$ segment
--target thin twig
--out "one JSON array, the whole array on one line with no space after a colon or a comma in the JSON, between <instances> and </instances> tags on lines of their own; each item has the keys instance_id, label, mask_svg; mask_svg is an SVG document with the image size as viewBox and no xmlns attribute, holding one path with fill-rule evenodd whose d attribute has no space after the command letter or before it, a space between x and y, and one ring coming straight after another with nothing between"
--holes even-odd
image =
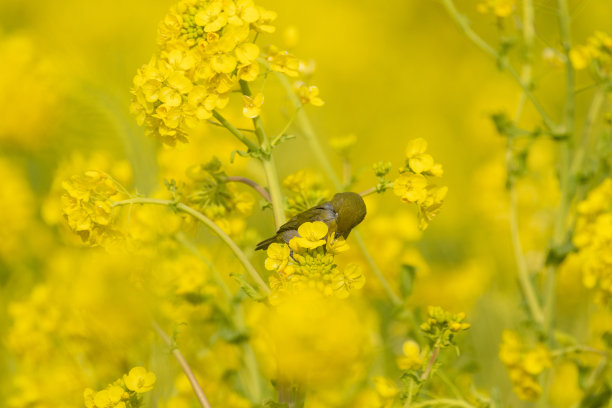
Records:
<instances>
[{"instance_id":1,"label":"thin twig","mask_svg":"<svg viewBox=\"0 0 612 408\"><path fill-rule=\"evenodd\" d=\"M172 353L178 362L189 381L193 389L200 404L204 408L212 408L206 397L204 392L191 368L182 354L178 347L174 344L170 338L154 320L152 323L155 330L169 348L171 348Z\"/></svg>"},{"instance_id":2,"label":"thin twig","mask_svg":"<svg viewBox=\"0 0 612 408\"><path fill-rule=\"evenodd\" d=\"M427 380L439 354L440 348L436 346L433 350L427 366L425 370L422 374L420 378L422 380Z\"/></svg>"},{"instance_id":3,"label":"thin twig","mask_svg":"<svg viewBox=\"0 0 612 408\"><path fill-rule=\"evenodd\" d=\"M221 127L225 128L226 127L222 124L221 123L210 120L209 120L206 122L217 127ZM253 129L242 128L236 127L236 129L242 132L246 132L255 133L255 130ZM237 92L241 92L239 91L234 91Z\"/></svg>"},{"instance_id":4,"label":"thin twig","mask_svg":"<svg viewBox=\"0 0 612 408\"><path fill-rule=\"evenodd\" d=\"M270 196L267 190L266 190L260 185L254 181L248 178L240 176L228 176L225 181L234 182L239 182L247 185L251 187L257 191L266 201L271 202Z\"/></svg>"},{"instance_id":5,"label":"thin twig","mask_svg":"<svg viewBox=\"0 0 612 408\"><path fill-rule=\"evenodd\" d=\"M254 142L243 135L240 130L236 128L227 121L221 114L216 111L211 112L215 118L229 131L248 147L249 150L255 152L260 150L259 146Z\"/></svg>"}]
</instances>

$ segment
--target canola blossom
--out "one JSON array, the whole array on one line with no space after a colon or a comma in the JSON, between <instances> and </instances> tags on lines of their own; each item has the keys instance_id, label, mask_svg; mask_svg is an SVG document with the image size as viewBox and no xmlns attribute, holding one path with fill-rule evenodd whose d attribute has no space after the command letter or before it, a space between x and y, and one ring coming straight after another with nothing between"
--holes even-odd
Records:
<instances>
[{"instance_id":1,"label":"canola blossom","mask_svg":"<svg viewBox=\"0 0 612 408\"><path fill-rule=\"evenodd\" d=\"M575 4L569 1L498 0L418 2L291 2L275 0L170 0L166 2L7 2L0 3L0 226L0 407L173 408L415 408L438 407L487 408L595 408L612 406L612 76L611 4L604 0Z\"/></svg>"}]
</instances>

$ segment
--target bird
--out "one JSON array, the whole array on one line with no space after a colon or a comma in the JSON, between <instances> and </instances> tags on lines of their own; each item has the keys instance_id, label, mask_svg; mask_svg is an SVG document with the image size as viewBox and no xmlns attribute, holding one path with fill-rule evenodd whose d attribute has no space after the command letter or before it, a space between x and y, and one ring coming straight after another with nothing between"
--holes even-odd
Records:
<instances>
[{"instance_id":1,"label":"bird","mask_svg":"<svg viewBox=\"0 0 612 408\"><path fill-rule=\"evenodd\" d=\"M341 237L346 239L353 228L363 221L367 211L365 203L361 195L353 192L336 193L331 200L315 206L296 215L280 227L277 231L275 235L257 244L255 250L266 250L271 243L288 243L294 237L299 235L297 231L300 225L306 222L322 221L327 225L329 230L328 234L335 233L335 238Z\"/></svg>"}]
</instances>

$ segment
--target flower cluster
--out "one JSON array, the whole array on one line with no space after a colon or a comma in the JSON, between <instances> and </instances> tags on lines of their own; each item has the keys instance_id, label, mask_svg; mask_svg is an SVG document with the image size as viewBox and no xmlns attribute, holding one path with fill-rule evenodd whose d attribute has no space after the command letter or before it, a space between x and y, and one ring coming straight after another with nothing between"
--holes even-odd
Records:
<instances>
[{"instance_id":1,"label":"flower cluster","mask_svg":"<svg viewBox=\"0 0 612 408\"><path fill-rule=\"evenodd\" d=\"M142 406L142 399L140 395L153 389L156 379L156 375L142 367L135 367L130 370L128 374L117 380L102 390L97 392L90 388L85 389L83 395L86 408L136 408Z\"/></svg>"},{"instance_id":2,"label":"flower cluster","mask_svg":"<svg viewBox=\"0 0 612 408\"><path fill-rule=\"evenodd\" d=\"M410 140L406 149L406 166L400 170L401 175L395 180L393 186L394 192L403 201L409 203L414 203L418 206L419 228L422 230L426 229L429 223L438 213L448 190L447 186L438 186L431 183L429 177L441 177L443 174L443 169L441 164L435 163L433 157L426 153L427 147L427 142L421 138Z\"/></svg>"},{"instance_id":3,"label":"flower cluster","mask_svg":"<svg viewBox=\"0 0 612 408\"><path fill-rule=\"evenodd\" d=\"M424 359L420 347L418 343L412 340L408 340L403 343L402 349L403 355L397 358L396 360L398 367L402 370L417 370L421 368L424 363Z\"/></svg>"},{"instance_id":4,"label":"flower cluster","mask_svg":"<svg viewBox=\"0 0 612 408\"><path fill-rule=\"evenodd\" d=\"M440 307L429 306L428 311L428 319L419 326L421 330L433 343L434 347L438 347L443 348L448 347L454 344L454 338L457 333L467 330L472 326L464 321L466 317L465 313L460 313L454 314L444 310ZM412 354L415 350L410 350Z\"/></svg>"},{"instance_id":5,"label":"flower cluster","mask_svg":"<svg viewBox=\"0 0 612 408\"><path fill-rule=\"evenodd\" d=\"M516 7L516 0L486 0L477 5L477 11L483 14L493 13L496 17L501 18L508 17L515 11Z\"/></svg>"},{"instance_id":6,"label":"flower cluster","mask_svg":"<svg viewBox=\"0 0 612 408\"><path fill-rule=\"evenodd\" d=\"M521 341L520 337L516 332L509 330L505 330L502 334L502 342L500 346L499 357L506 367L513 385L515 392L520 399L527 400L537 400L540 396L542 392L542 388L538 382L538 376L543 370L552 366L551 357L550 353L544 344L539 343L533 348L527 348Z\"/></svg>"},{"instance_id":7,"label":"flower cluster","mask_svg":"<svg viewBox=\"0 0 612 408\"><path fill-rule=\"evenodd\" d=\"M606 301L612 297L612 178L607 178L599 186L592 190L584 200L578 204L577 209L578 215L573 240L574 245L578 248L578 256L581 262L583 284L588 288L596 288L599 300Z\"/></svg>"},{"instance_id":8,"label":"flower cluster","mask_svg":"<svg viewBox=\"0 0 612 408\"><path fill-rule=\"evenodd\" d=\"M173 145L178 141L187 142L187 131L201 121L211 117L213 110L225 107L229 101L229 95L238 85L239 81L253 82L258 76L260 71L259 61L260 49L254 42L257 33L270 33L275 30L271 24L277 14L254 5L252 0L223 1L219 0L182 0L172 8L159 27L158 41L160 49L150 62L141 68L134 79L132 110L140 125L144 125L149 134L159 137L165 144ZM271 65L271 69L275 70L276 65Z\"/></svg>"},{"instance_id":9,"label":"flower cluster","mask_svg":"<svg viewBox=\"0 0 612 408\"><path fill-rule=\"evenodd\" d=\"M300 100L302 104L310 104L319 107L324 105L324 101L319 97L319 91L318 87L314 86L308 86L301 81L294 82L294 89Z\"/></svg>"},{"instance_id":10,"label":"flower cluster","mask_svg":"<svg viewBox=\"0 0 612 408\"><path fill-rule=\"evenodd\" d=\"M571 49L569 55L573 67L577 70L581 70L586 68L592 63L596 63L599 71L612 61L611 55L612 51L612 38L606 33L599 31L587 39L587 43L583 45L579 45Z\"/></svg>"},{"instance_id":11,"label":"flower cluster","mask_svg":"<svg viewBox=\"0 0 612 408\"><path fill-rule=\"evenodd\" d=\"M290 193L287 199L287 210L289 215L292 216L324 202L330 193L323 187L321 182L317 175L304 170L301 170L297 172L289 175L283 180L283 185Z\"/></svg>"},{"instance_id":12,"label":"flower cluster","mask_svg":"<svg viewBox=\"0 0 612 408\"><path fill-rule=\"evenodd\" d=\"M91 170L81 175L76 175L61 183L64 190L62 197L62 212L72 230L80 236L83 241L91 245L102 245L119 237L120 233L112 227L113 211L111 198L119 198L122 194L114 180L105 173Z\"/></svg>"},{"instance_id":13,"label":"flower cluster","mask_svg":"<svg viewBox=\"0 0 612 408\"><path fill-rule=\"evenodd\" d=\"M254 204L254 200L251 194L239 191L228 181L228 177L222 167L222 163L216 157L204 164L192 166L186 171L189 179L180 192L184 199L185 203L203 213L209 218L213 220L227 233L231 235L234 230L233 223L238 220L242 220L251 213Z\"/></svg>"},{"instance_id":14,"label":"flower cluster","mask_svg":"<svg viewBox=\"0 0 612 408\"><path fill-rule=\"evenodd\" d=\"M290 77L299 77L301 64L296 56L271 45L262 50L254 43L259 33L272 33L276 30L272 23L276 18L276 13L255 5L252 0L180 0L168 13L160 25L158 35L159 50L150 61L139 69L133 81L131 110L140 125L145 127L147 134L157 137L168 146L187 141L188 132L200 122L212 117L215 110L224 108L228 103L231 92L240 88L239 82L253 82L259 77L262 63L270 70L285 74ZM260 115L264 99L262 93L254 95L243 94L243 116L254 118ZM302 103L320 106L324 103L318 96L318 88L298 82L295 90Z\"/></svg>"},{"instance_id":15,"label":"flower cluster","mask_svg":"<svg viewBox=\"0 0 612 408\"><path fill-rule=\"evenodd\" d=\"M267 248L266 270L275 271L276 275L270 277L270 285L274 291L269 300L274 303L279 303L285 294L299 292L305 289L315 289L327 297L332 296L339 298L347 298L352 290L361 289L365 283L365 277L357 264L350 264L341 271L334 262L334 255L348 250L348 245L343 238L334 238L332 233L328 235L328 228L326 224L319 221L303 223L298 229L298 236L291 239L289 245L274 243Z\"/></svg>"},{"instance_id":16,"label":"flower cluster","mask_svg":"<svg viewBox=\"0 0 612 408\"><path fill-rule=\"evenodd\" d=\"M394 381L388 378L380 376L377 376L372 378L377 393L379 398L378 406L382 408L392 408L396 395L399 393L399 389Z\"/></svg>"}]
</instances>

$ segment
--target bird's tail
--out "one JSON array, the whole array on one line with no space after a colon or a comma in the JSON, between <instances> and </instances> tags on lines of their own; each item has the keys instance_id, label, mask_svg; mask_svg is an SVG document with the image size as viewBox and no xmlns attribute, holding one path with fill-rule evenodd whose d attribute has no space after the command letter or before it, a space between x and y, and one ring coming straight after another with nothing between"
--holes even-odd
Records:
<instances>
[{"instance_id":1,"label":"bird's tail","mask_svg":"<svg viewBox=\"0 0 612 408\"><path fill-rule=\"evenodd\" d=\"M263 250L267 249L270 244L275 242L276 240L276 236L274 236L272 237L267 239L263 241L262 241L256 245L255 250Z\"/></svg>"}]
</instances>

